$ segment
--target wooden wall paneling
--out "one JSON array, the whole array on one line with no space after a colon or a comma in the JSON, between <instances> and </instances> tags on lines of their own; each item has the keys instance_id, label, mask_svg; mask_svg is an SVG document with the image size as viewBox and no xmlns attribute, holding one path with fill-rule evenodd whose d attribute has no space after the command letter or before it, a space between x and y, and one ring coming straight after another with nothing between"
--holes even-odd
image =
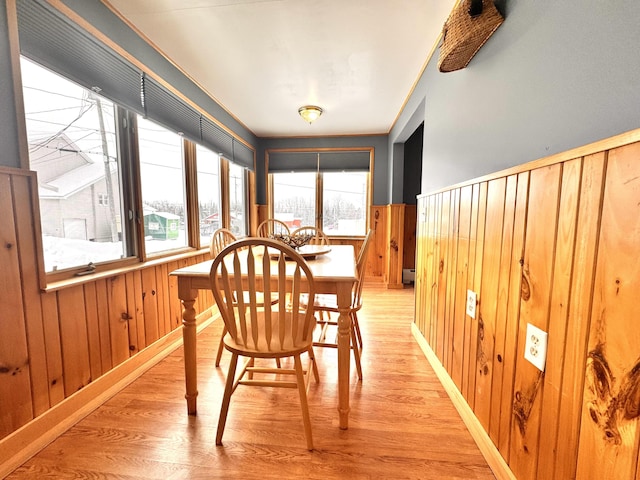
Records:
<instances>
[{"instance_id":1,"label":"wooden wall paneling","mask_svg":"<svg viewBox=\"0 0 640 480\"><path fill-rule=\"evenodd\" d=\"M494 347L491 365L493 366L491 390L491 396L489 422L489 428L488 432L494 444L498 445L502 422L508 422L511 415L510 402L511 395L503 410L501 403L503 397L502 392L505 383L504 372L504 365L507 358L511 361L515 361L512 355L507 356L505 349L507 338L508 311L512 261L517 262L519 256L514 260L513 256L514 233L517 187L517 175L510 175L506 180L506 184L502 230L502 241L497 282L497 298L496 302Z\"/></svg>"},{"instance_id":2,"label":"wooden wall paneling","mask_svg":"<svg viewBox=\"0 0 640 480\"><path fill-rule=\"evenodd\" d=\"M568 329L570 333L566 338L564 357L564 368L561 392L555 463L555 479L575 478L576 475L585 372L587 353L588 332L590 327L596 252L605 174L606 158L605 152L584 157L583 162L574 257L574 269L572 278L569 305Z\"/></svg>"},{"instance_id":3,"label":"wooden wall paneling","mask_svg":"<svg viewBox=\"0 0 640 480\"><path fill-rule=\"evenodd\" d=\"M445 367L450 373L452 368L453 346L453 335L455 316L456 299L457 261L459 230L459 215L460 189L455 189L452 191L447 240L448 244L447 275L447 288L444 349Z\"/></svg>"},{"instance_id":4,"label":"wooden wall paneling","mask_svg":"<svg viewBox=\"0 0 640 480\"><path fill-rule=\"evenodd\" d=\"M440 275L440 260L442 209L443 193L439 193L435 195L434 204L434 214L432 234L433 242L432 267L430 276L431 302L429 317L429 342L435 354L437 349L438 341L437 333L438 331L438 310Z\"/></svg>"},{"instance_id":5,"label":"wooden wall paneling","mask_svg":"<svg viewBox=\"0 0 640 480\"><path fill-rule=\"evenodd\" d=\"M387 249L387 288L403 288L402 279L403 238L404 224L404 204L394 204L388 206L388 229L389 239Z\"/></svg>"},{"instance_id":6,"label":"wooden wall paneling","mask_svg":"<svg viewBox=\"0 0 640 480\"><path fill-rule=\"evenodd\" d=\"M144 313L144 298L142 280L142 272L138 270L133 272L133 287L132 294L135 304L135 311L134 315L136 326L136 339L138 350L141 350L148 346L147 340L145 316Z\"/></svg>"},{"instance_id":7,"label":"wooden wall paneling","mask_svg":"<svg viewBox=\"0 0 640 480\"><path fill-rule=\"evenodd\" d=\"M95 379L102 375L105 371L103 369L100 330L100 324L98 316L98 305L96 289L96 282L91 282L84 285L83 289L85 312L84 311L87 333L87 340L91 378Z\"/></svg>"},{"instance_id":8,"label":"wooden wall paneling","mask_svg":"<svg viewBox=\"0 0 640 480\"><path fill-rule=\"evenodd\" d=\"M372 225L371 227L374 231L373 244L369 247L372 251L369 255L368 263L369 261L372 269L366 273L376 277L381 277L386 281L385 275L387 260L387 241L388 237L387 224L387 211L385 207L381 206L373 206L371 213Z\"/></svg>"},{"instance_id":9,"label":"wooden wall paneling","mask_svg":"<svg viewBox=\"0 0 640 480\"><path fill-rule=\"evenodd\" d=\"M479 186L477 229L476 249L473 282L470 288L477 293L478 304L476 307L476 317L472 322L470 345L469 386L469 394L467 400L471 408L475 409L476 385L476 380L479 375L479 368L478 353L481 352L480 345L481 339L479 335L480 331L480 319L481 307L483 299L482 281L485 229L487 209L488 186L487 182L482 182Z\"/></svg>"},{"instance_id":10,"label":"wooden wall paneling","mask_svg":"<svg viewBox=\"0 0 640 480\"><path fill-rule=\"evenodd\" d=\"M426 203L428 197L419 197L417 200L417 213L416 236L416 257L414 291L414 322L422 334L425 335L424 330L425 319L423 314L425 297L424 286L425 282L424 275L424 263L423 258L426 253L423 243L425 240L425 234L427 219Z\"/></svg>"},{"instance_id":11,"label":"wooden wall paneling","mask_svg":"<svg viewBox=\"0 0 640 480\"><path fill-rule=\"evenodd\" d=\"M0 411L0 436L4 437L33 418L33 404L30 380L29 358L22 292L20 278L19 248L14 215L19 214L15 209L10 175L0 173L0 212L11 212L3 217L3 227L0 231L0 263L2 270L0 277L0 304L3 312L0 321L2 332L0 336L0 397L2 404Z\"/></svg>"},{"instance_id":12,"label":"wooden wall paneling","mask_svg":"<svg viewBox=\"0 0 640 480\"><path fill-rule=\"evenodd\" d=\"M171 276L168 280L168 287L169 309L170 321L172 330L178 327L182 324L182 306L178 296L178 283L176 277ZM168 264L168 268L167 269L168 273L178 268L178 264L175 261Z\"/></svg>"},{"instance_id":13,"label":"wooden wall paneling","mask_svg":"<svg viewBox=\"0 0 640 480\"><path fill-rule=\"evenodd\" d=\"M402 268L411 269L416 267L416 247L417 225L417 205L405 204L404 209L403 247Z\"/></svg>"},{"instance_id":14,"label":"wooden wall paneling","mask_svg":"<svg viewBox=\"0 0 640 480\"><path fill-rule=\"evenodd\" d=\"M128 334L129 356L133 355L139 352L138 333L138 320L136 314L136 306L135 289L134 272L132 271L124 274L124 278L126 293L126 320L128 324Z\"/></svg>"},{"instance_id":15,"label":"wooden wall paneling","mask_svg":"<svg viewBox=\"0 0 640 480\"><path fill-rule=\"evenodd\" d=\"M106 279L98 279L95 283L97 306L97 316L100 339L100 348L102 367L103 374L108 371L113 367L113 363L111 347L111 340L109 310L108 288Z\"/></svg>"},{"instance_id":16,"label":"wooden wall paneling","mask_svg":"<svg viewBox=\"0 0 640 480\"><path fill-rule=\"evenodd\" d=\"M447 284L449 264L449 221L451 206L451 201L452 191L442 192L441 201L440 219L439 230L439 254L437 268L438 279L437 304L437 311L435 319L436 350L436 354L443 365L445 364L445 330L447 310Z\"/></svg>"},{"instance_id":17,"label":"wooden wall paneling","mask_svg":"<svg viewBox=\"0 0 640 480\"><path fill-rule=\"evenodd\" d=\"M58 291L58 305L64 374L65 396L67 397L87 385L91 380L91 374L86 322L84 313L85 311L84 294L82 285L72 286Z\"/></svg>"},{"instance_id":18,"label":"wooden wall paneling","mask_svg":"<svg viewBox=\"0 0 640 480\"><path fill-rule=\"evenodd\" d=\"M432 208L433 200L433 196L428 196L420 199L424 208L424 213L423 220L420 224L420 230L421 234L417 246L417 251L420 255L420 260L416 265L416 274L420 279L420 314L422 321L420 328L424 337L428 339L429 326L430 322L429 313L431 297L430 296L432 279L429 269L432 256L432 251L430 247L432 241L430 227L432 226L434 213Z\"/></svg>"},{"instance_id":19,"label":"wooden wall paneling","mask_svg":"<svg viewBox=\"0 0 640 480\"><path fill-rule=\"evenodd\" d=\"M41 294L40 303L42 312L43 324L45 339L45 347L47 363L47 373L49 389L49 399L51 407L55 406L64 399L64 387L63 374L62 355L59 324L58 319L57 296L56 292L50 292Z\"/></svg>"},{"instance_id":20,"label":"wooden wall paneling","mask_svg":"<svg viewBox=\"0 0 640 480\"><path fill-rule=\"evenodd\" d=\"M491 402L491 395L494 361L494 350L499 279L506 187L506 178L499 178L488 182L487 199L487 209L485 222L484 245L481 282L482 286L482 296L477 310L478 328L475 397L474 411L477 417L488 433L489 429Z\"/></svg>"},{"instance_id":21,"label":"wooden wall paneling","mask_svg":"<svg viewBox=\"0 0 640 480\"><path fill-rule=\"evenodd\" d=\"M469 236L467 278L465 288L470 290L474 290L474 279L476 259L478 220L478 215L480 184L470 185L471 189L470 209L469 218L470 223L469 230ZM460 391L471 407L473 405L469 401L470 396L469 387L470 376L474 374L475 368L471 361L472 355L472 346L471 342L472 336L472 331L475 324L475 319L465 316L465 321L463 337L462 382Z\"/></svg>"},{"instance_id":22,"label":"wooden wall paneling","mask_svg":"<svg viewBox=\"0 0 640 480\"><path fill-rule=\"evenodd\" d=\"M170 319L168 309L167 297L168 283L168 273L166 268L166 264L162 265L158 265L155 267L157 287L158 311L160 336L163 336L171 331L170 324Z\"/></svg>"},{"instance_id":23,"label":"wooden wall paneling","mask_svg":"<svg viewBox=\"0 0 640 480\"><path fill-rule=\"evenodd\" d=\"M46 355L44 329L40 301L40 288L39 269L37 264L38 252L33 225L33 208L24 208L31 204L32 194L31 186L36 177L21 175L13 175L12 180L14 220L15 224L18 249L21 286L26 327L29 362L29 368L33 406L33 415L38 416L50 407L49 390L46 363Z\"/></svg>"},{"instance_id":24,"label":"wooden wall paneling","mask_svg":"<svg viewBox=\"0 0 640 480\"><path fill-rule=\"evenodd\" d=\"M468 278L471 218L472 202L472 186L469 185L459 189L458 230L457 237L458 241L455 274L454 315L453 321L452 340L451 377L460 392L462 392L463 369L465 354L465 339L467 319L466 308L466 294Z\"/></svg>"},{"instance_id":25,"label":"wooden wall paneling","mask_svg":"<svg viewBox=\"0 0 640 480\"><path fill-rule=\"evenodd\" d=\"M529 194L523 270L518 340L518 351L523 353L527 322L547 332L553 274L553 265L561 174L561 164L556 164L531 171L529 183ZM513 405L514 418L511 437L510 468L519 480L536 479L539 445L542 387L542 372L523 358L517 357Z\"/></svg>"},{"instance_id":26,"label":"wooden wall paneling","mask_svg":"<svg viewBox=\"0 0 640 480\"><path fill-rule=\"evenodd\" d=\"M109 278L107 281L110 329L110 343L112 363L114 367L126 360L130 357L128 322L126 283L124 274Z\"/></svg>"},{"instance_id":27,"label":"wooden wall paneling","mask_svg":"<svg viewBox=\"0 0 640 480\"><path fill-rule=\"evenodd\" d=\"M640 435L640 333L637 300L640 289L640 264L638 260L638 246L640 242L640 142L609 150L608 155L602 213L596 261L595 281L588 346L587 365L578 456L577 477L582 478L605 478L632 479L636 476Z\"/></svg>"},{"instance_id":28,"label":"wooden wall paneling","mask_svg":"<svg viewBox=\"0 0 640 480\"><path fill-rule=\"evenodd\" d=\"M143 314L145 329L145 339L147 346L159 338L158 309L156 295L156 280L154 268L147 268L142 271L142 288Z\"/></svg>"},{"instance_id":29,"label":"wooden wall paneling","mask_svg":"<svg viewBox=\"0 0 640 480\"><path fill-rule=\"evenodd\" d=\"M502 361L503 367L500 406L500 422L497 446L503 458L508 462L510 450L511 427L513 418L512 407L513 391L515 378L516 364L522 352L517 350L520 300L526 224L528 195L529 172L523 172L518 175L513 228L513 239L511 251L509 290L507 296L507 302L504 349Z\"/></svg>"},{"instance_id":30,"label":"wooden wall paneling","mask_svg":"<svg viewBox=\"0 0 640 480\"><path fill-rule=\"evenodd\" d=\"M549 339L547 352L540 420L542 427L540 432L538 468L537 478L554 478L556 442L559 420L560 398L564 368L564 349L568 332L567 327L571 281L574 255L576 227L580 187L582 159L576 159L563 163L555 252L553 279L548 328ZM570 365L571 370L577 366Z\"/></svg>"},{"instance_id":31,"label":"wooden wall paneling","mask_svg":"<svg viewBox=\"0 0 640 480\"><path fill-rule=\"evenodd\" d=\"M164 304L162 296L162 285L163 280L161 277L161 270L159 265L157 265L149 268L153 273L155 277L155 293L151 292L155 298L156 303L158 334L159 339L167 333L166 327L167 327L166 321L166 317L164 314Z\"/></svg>"}]
</instances>

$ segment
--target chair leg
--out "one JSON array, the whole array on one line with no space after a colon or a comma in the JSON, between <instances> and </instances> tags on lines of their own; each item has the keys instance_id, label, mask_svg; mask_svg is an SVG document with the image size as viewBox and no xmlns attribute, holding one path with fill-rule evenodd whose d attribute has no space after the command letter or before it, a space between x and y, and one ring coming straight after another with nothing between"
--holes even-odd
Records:
<instances>
[{"instance_id":1,"label":"chair leg","mask_svg":"<svg viewBox=\"0 0 640 480\"><path fill-rule=\"evenodd\" d=\"M238 356L236 353L232 353L232 357L230 362L228 371L220 414L218 424L216 438L216 445L222 445L222 438L226 422L231 396L234 389L234 385L235 373L238 360Z\"/></svg>"},{"instance_id":2,"label":"chair leg","mask_svg":"<svg viewBox=\"0 0 640 480\"><path fill-rule=\"evenodd\" d=\"M357 342L356 334L352 324L350 329L351 343L351 349L353 350L355 363L358 376L359 380L362 381L363 376L362 372L360 352Z\"/></svg>"},{"instance_id":3,"label":"chair leg","mask_svg":"<svg viewBox=\"0 0 640 480\"><path fill-rule=\"evenodd\" d=\"M313 450L313 443L311 425L308 406L305 381L300 354L294 356L294 360L297 382L298 390L300 398L306 441L308 450Z\"/></svg>"},{"instance_id":4,"label":"chair leg","mask_svg":"<svg viewBox=\"0 0 640 480\"><path fill-rule=\"evenodd\" d=\"M227 334L228 330L226 326L227 325L225 325L222 332L217 352L215 366L219 367L224 347L223 337Z\"/></svg>"},{"instance_id":5,"label":"chair leg","mask_svg":"<svg viewBox=\"0 0 640 480\"><path fill-rule=\"evenodd\" d=\"M360 349L361 352L363 348L363 342L361 333L357 316L357 314L354 310L352 318L353 324L353 325L355 329L357 337L359 350Z\"/></svg>"},{"instance_id":6,"label":"chair leg","mask_svg":"<svg viewBox=\"0 0 640 480\"><path fill-rule=\"evenodd\" d=\"M311 347L310 345L309 352L308 350L309 357L313 371L314 378L317 384L318 382L319 384L319 374L316 359L315 361L315 356L312 345Z\"/></svg>"}]
</instances>

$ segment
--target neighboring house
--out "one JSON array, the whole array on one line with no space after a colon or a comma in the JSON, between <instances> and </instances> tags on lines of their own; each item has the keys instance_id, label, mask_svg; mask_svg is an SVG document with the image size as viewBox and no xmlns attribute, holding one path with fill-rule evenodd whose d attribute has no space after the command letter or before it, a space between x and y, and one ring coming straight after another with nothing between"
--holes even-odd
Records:
<instances>
[{"instance_id":1,"label":"neighboring house","mask_svg":"<svg viewBox=\"0 0 640 480\"><path fill-rule=\"evenodd\" d=\"M105 165L102 160L96 161L82 151L63 133L54 138L45 140L41 143L34 142L29 145L31 164L31 168L38 172L38 179L42 234L64 238L81 239L100 242L116 240L120 233L119 218L120 204L118 191L110 195L105 178ZM112 183L117 190L118 181L116 165L114 161L108 165L112 178ZM114 210L117 214L112 218Z\"/></svg>"}]
</instances>

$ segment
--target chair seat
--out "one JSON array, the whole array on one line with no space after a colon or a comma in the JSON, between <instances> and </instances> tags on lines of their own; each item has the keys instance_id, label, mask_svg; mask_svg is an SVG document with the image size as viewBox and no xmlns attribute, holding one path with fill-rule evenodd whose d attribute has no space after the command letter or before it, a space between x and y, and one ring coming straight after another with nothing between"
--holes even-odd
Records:
<instances>
[{"instance_id":1,"label":"chair seat","mask_svg":"<svg viewBox=\"0 0 640 480\"><path fill-rule=\"evenodd\" d=\"M278 315L279 311L272 311L270 320L267 320L264 311L257 311L256 324L261 331L267 330L271 329L271 342L268 346L264 336L259 336L257 345L252 337L251 325L247 325L247 332L245 338L249 340L244 344L234 340L231 334L227 332L223 338L224 343L227 349L240 355L249 355L253 357L276 358L287 356L291 356L292 354L307 351L312 344L312 337L304 333L304 315L298 315L298 326L295 339L291 337L287 336L281 345L279 338L280 329ZM285 329L288 331L292 321L292 314L286 311ZM312 330L315 328L315 319L311 319L313 320L306 326ZM267 329L267 323L271 324Z\"/></svg>"}]
</instances>

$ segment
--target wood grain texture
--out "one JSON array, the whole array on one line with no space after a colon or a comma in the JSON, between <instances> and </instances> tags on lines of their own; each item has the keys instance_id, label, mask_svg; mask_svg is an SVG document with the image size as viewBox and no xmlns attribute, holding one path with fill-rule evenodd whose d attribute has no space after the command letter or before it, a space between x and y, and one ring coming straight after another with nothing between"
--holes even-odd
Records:
<instances>
[{"instance_id":1,"label":"wood grain texture","mask_svg":"<svg viewBox=\"0 0 640 480\"><path fill-rule=\"evenodd\" d=\"M335 410L337 390L336 353L334 349L320 349L316 353L320 370L320 384L312 382L309 391L309 405L313 430L315 450L309 453L305 448L300 416L290 414L298 408L295 390L273 393L268 390L239 388L235 395L243 399L232 403L226 427L224 447L215 447L215 430L229 354L223 355L223 368L215 368L214 362L222 322L216 321L201 333L199 339L199 374L208 381L200 384L200 401L198 417L189 417L184 410L182 353L180 349L162 361L8 476L7 480L46 477L168 479L203 478L247 479L320 478L333 479L398 478L487 480L495 478L410 332L414 305L412 288L387 290L381 283L365 284L363 309L359 316L365 339L363 358L366 382L358 382L354 371L351 380L352 396L349 430L342 431L337 427Z\"/></svg>"},{"instance_id":2,"label":"wood grain texture","mask_svg":"<svg viewBox=\"0 0 640 480\"><path fill-rule=\"evenodd\" d=\"M560 395L565 367L564 362L564 352L568 328L569 300L574 257L576 226L581 176L581 158L563 163L560 202L558 216L553 278L548 325L548 333L551 340L548 344L546 365L544 379L540 421L541 425L539 444L538 478L553 478L555 466L553 461L547 461L543 459L554 458L554 454L560 419ZM569 368L580 369L578 364Z\"/></svg>"},{"instance_id":3,"label":"wood grain texture","mask_svg":"<svg viewBox=\"0 0 640 480\"><path fill-rule=\"evenodd\" d=\"M452 329L451 357L450 370L452 374L452 378L461 392L462 384L465 353L468 357L468 352L465 352L465 341L467 329L467 322L471 320L466 313L466 302L460 299L466 299L469 265L470 232L471 224L472 198L472 186L460 188L459 201L458 232L456 236L457 242L457 251L455 273L455 292L453 297L454 307Z\"/></svg>"},{"instance_id":4,"label":"wood grain texture","mask_svg":"<svg viewBox=\"0 0 640 480\"><path fill-rule=\"evenodd\" d=\"M637 299L640 286L640 264L637 260L637 253L640 242L640 173L637 168L640 161L640 144L633 144L609 151L608 157L601 224L597 255L591 324L589 337L577 475L595 478L632 478L636 475L640 440L640 332L637 321ZM597 458L598 462L588 462L593 458Z\"/></svg>"},{"instance_id":5,"label":"wood grain texture","mask_svg":"<svg viewBox=\"0 0 640 480\"><path fill-rule=\"evenodd\" d=\"M630 137L620 136L623 146L581 157L556 156L556 162L534 162L508 170L510 176L490 175L488 183L480 179L424 196L424 205L433 205L434 215L427 214L424 219L428 233L433 216L437 241L419 237L418 257L426 266L417 265L416 292L427 292L415 303L424 305L421 331L430 348L446 368L451 380L472 410L517 479L545 480L596 479L637 480L640 457L640 339L633 302L640 287L640 265L637 260L640 250L640 143L627 143ZM463 365L469 364L459 385L460 370L456 364L458 342L454 325L453 343L442 343L449 312L460 307L459 288L437 268L429 268L429 258L452 258L442 251L457 240L459 258L464 235L458 222L458 230L442 229L450 210L442 207L470 184L472 193L467 287L479 293L481 318L465 326ZM549 332L547 363L544 374L523 358L525 332L529 322ZM430 287L457 293L443 297L428 294ZM492 381L487 381L479 365L486 366ZM436 325L434 335L427 326ZM505 188L498 189L499 182L505 182Z\"/></svg>"},{"instance_id":6,"label":"wood grain texture","mask_svg":"<svg viewBox=\"0 0 640 480\"><path fill-rule=\"evenodd\" d=\"M603 153L583 158L574 257L574 267L572 277L568 326L570 333L566 337L564 348L564 369L561 393L557 437L555 441L556 448L554 478L559 479L576 477L580 421L581 417L588 332L590 324L595 260L606 161Z\"/></svg>"},{"instance_id":7,"label":"wood grain texture","mask_svg":"<svg viewBox=\"0 0 640 480\"><path fill-rule=\"evenodd\" d=\"M493 373L491 389L491 407L489 421L489 433L495 445L500 445L501 424L510 422L511 412L509 407L511 402L507 401L503 409L502 403L504 387L510 388L512 379L504 376L506 358L514 358L513 354L507 356L506 346L507 342L508 312L512 262L519 262L520 251L515 261L513 248L515 240L514 233L517 187L517 175L507 176L506 183L503 221L502 230L502 242L499 267L495 319L495 339L493 357ZM510 334L509 341L514 337ZM507 398L510 398L511 390Z\"/></svg>"},{"instance_id":8,"label":"wood grain texture","mask_svg":"<svg viewBox=\"0 0 640 480\"><path fill-rule=\"evenodd\" d=\"M50 406L46 361L45 335L39 299L40 295L40 285L38 261L38 244L36 240L29 215L15 215L16 240L19 247L19 268L21 273L23 301L29 358L30 379L33 403L33 415L37 416L47 410ZM32 205L31 178L27 176L13 176L12 181L14 204L13 211L33 211Z\"/></svg>"},{"instance_id":9,"label":"wood grain texture","mask_svg":"<svg viewBox=\"0 0 640 480\"><path fill-rule=\"evenodd\" d=\"M19 248L14 214L13 193L10 175L0 174L0 211L12 213L3 217L3 227L0 231L0 263L2 270L0 277L0 295L2 335L0 335L0 397L2 405L0 412L0 435L5 435L28 422L33 416L33 404L31 393L29 362L24 307L20 283L16 280L20 278Z\"/></svg>"},{"instance_id":10,"label":"wood grain texture","mask_svg":"<svg viewBox=\"0 0 640 480\"><path fill-rule=\"evenodd\" d=\"M520 299L524 250L525 230L527 211L529 171L518 174L516 201L514 214L513 237L513 243L511 251L509 290L507 302L504 350L502 361L504 365L502 376L502 387L500 403L500 429L498 439L498 448L504 459L509 461L509 448L511 441L511 434L513 415L511 407L517 360L520 353L518 349L518 327L520 311Z\"/></svg>"},{"instance_id":11,"label":"wood grain texture","mask_svg":"<svg viewBox=\"0 0 640 480\"><path fill-rule=\"evenodd\" d=\"M531 171L529 183L529 205L536 207L528 209L523 265L518 340L518 351L524 353L527 323L530 323L544 331L548 331L548 318L553 277L554 254L561 174L561 165L555 165ZM512 426L509 465L518 479L535 479L538 457L542 395L542 372L521 356L517 356L513 403L514 420Z\"/></svg>"},{"instance_id":12,"label":"wood grain texture","mask_svg":"<svg viewBox=\"0 0 640 480\"><path fill-rule=\"evenodd\" d=\"M477 340L475 397L474 412L487 431L489 430L491 406L491 399L493 375L495 339L500 269L506 187L506 179L496 179L488 183L487 198L487 211L485 224L484 245L484 253L482 263L482 292L476 314L478 318L478 336Z\"/></svg>"}]
</instances>

